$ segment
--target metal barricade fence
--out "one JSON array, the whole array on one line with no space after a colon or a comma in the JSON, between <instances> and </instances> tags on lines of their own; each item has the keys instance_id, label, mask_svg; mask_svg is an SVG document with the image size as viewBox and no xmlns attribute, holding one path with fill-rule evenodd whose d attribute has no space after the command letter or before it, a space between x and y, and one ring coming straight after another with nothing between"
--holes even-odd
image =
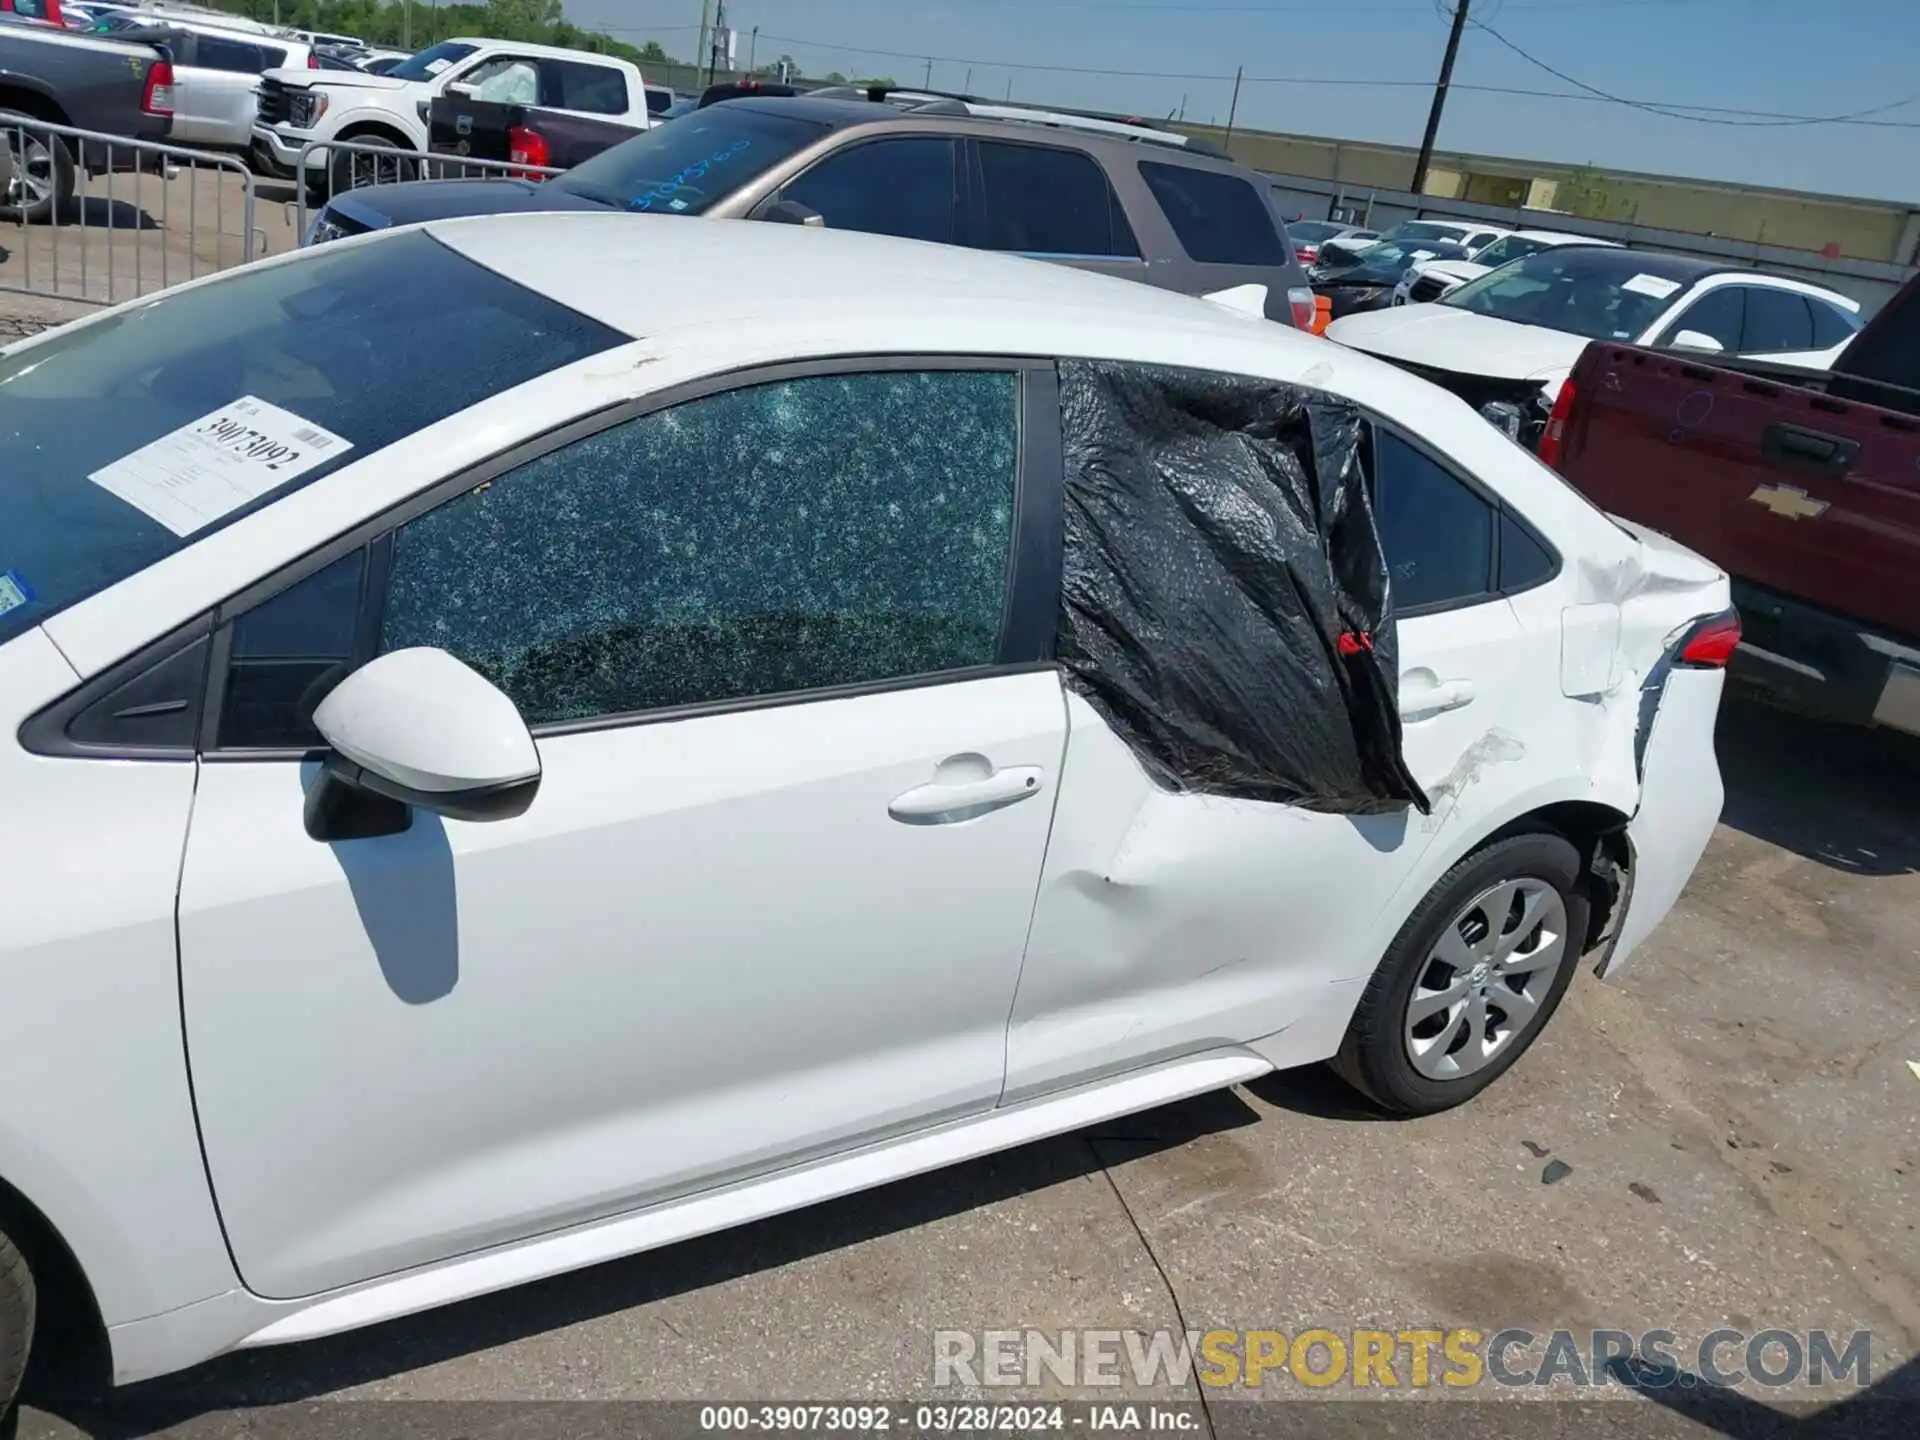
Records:
<instances>
[{"instance_id":1,"label":"metal barricade fence","mask_svg":"<svg viewBox=\"0 0 1920 1440\"><path fill-rule=\"evenodd\" d=\"M487 160L444 153L407 150L389 144L315 141L302 148L295 165L295 199L287 203L296 244L304 244L313 218L309 188L303 177L316 172L326 178L329 196L371 185L419 180L468 179L544 179L566 173L562 169L507 161Z\"/></svg>"},{"instance_id":2,"label":"metal barricade fence","mask_svg":"<svg viewBox=\"0 0 1920 1440\"><path fill-rule=\"evenodd\" d=\"M10 163L0 162L10 173L0 180L0 290L93 305L111 305L251 260L266 251L265 234L256 227L254 176L240 157L89 131L10 114L0 121L0 132Z\"/></svg>"}]
</instances>

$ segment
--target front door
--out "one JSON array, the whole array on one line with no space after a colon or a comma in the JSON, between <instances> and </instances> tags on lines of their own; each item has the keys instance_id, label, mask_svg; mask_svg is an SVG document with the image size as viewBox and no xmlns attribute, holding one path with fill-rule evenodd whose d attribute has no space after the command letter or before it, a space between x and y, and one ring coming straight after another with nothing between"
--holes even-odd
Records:
<instances>
[{"instance_id":1,"label":"front door","mask_svg":"<svg viewBox=\"0 0 1920 1440\"><path fill-rule=\"evenodd\" d=\"M620 421L471 489L320 567L233 623L218 743L203 766L182 876L180 931L187 1040L208 1165L228 1237L246 1284L269 1297L299 1296L554 1229L992 1105L1003 1081L1005 1035L1064 747L1064 704L1055 674L1015 664L1022 578L1010 582L1022 378L1012 367L765 378ZM319 844L301 824L313 697L359 658L410 645L438 645L477 667L512 697L536 732L545 778L528 814L488 825L416 815L402 835Z\"/></svg>"}]
</instances>

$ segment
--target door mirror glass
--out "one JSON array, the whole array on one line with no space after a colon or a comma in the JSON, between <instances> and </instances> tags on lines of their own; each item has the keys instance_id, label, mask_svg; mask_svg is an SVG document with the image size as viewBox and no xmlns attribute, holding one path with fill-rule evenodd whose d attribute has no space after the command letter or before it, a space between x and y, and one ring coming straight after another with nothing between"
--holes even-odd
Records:
<instances>
[{"instance_id":1,"label":"door mirror glass","mask_svg":"<svg viewBox=\"0 0 1920 1440\"><path fill-rule=\"evenodd\" d=\"M778 198L763 207L756 218L773 223L795 224L818 228L824 227L826 221L820 213L798 202Z\"/></svg>"},{"instance_id":2,"label":"door mirror glass","mask_svg":"<svg viewBox=\"0 0 1920 1440\"><path fill-rule=\"evenodd\" d=\"M318 839L340 839L406 828L400 823L369 830L346 816L346 792L356 792L456 819L484 821L517 817L529 808L541 780L541 760L530 731L511 700L477 672L441 649L421 647L393 651L364 665L334 687L314 712L313 724L333 752L308 796L308 830Z\"/></svg>"},{"instance_id":3,"label":"door mirror glass","mask_svg":"<svg viewBox=\"0 0 1920 1440\"><path fill-rule=\"evenodd\" d=\"M1672 348L1694 350L1712 353L1723 352L1724 346L1713 337L1697 330L1683 329L1675 334L1670 343Z\"/></svg>"}]
</instances>

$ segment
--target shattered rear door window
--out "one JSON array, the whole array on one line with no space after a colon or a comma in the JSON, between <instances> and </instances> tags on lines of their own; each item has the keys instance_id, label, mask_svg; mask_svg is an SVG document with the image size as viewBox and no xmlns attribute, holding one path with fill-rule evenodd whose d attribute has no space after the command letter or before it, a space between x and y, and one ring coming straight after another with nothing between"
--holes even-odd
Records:
<instances>
[{"instance_id":1,"label":"shattered rear door window","mask_svg":"<svg viewBox=\"0 0 1920 1440\"><path fill-rule=\"evenodd\" d=\"M862 684L988 666L996 660L1009 569L1018 444L1019 377L1011 372L897 372L810 377L758 385L686 402L613 427L539 458L399 529L380 649L437 645L466 661L505 691L532 725Z\"/></svg>"}]
</instances>

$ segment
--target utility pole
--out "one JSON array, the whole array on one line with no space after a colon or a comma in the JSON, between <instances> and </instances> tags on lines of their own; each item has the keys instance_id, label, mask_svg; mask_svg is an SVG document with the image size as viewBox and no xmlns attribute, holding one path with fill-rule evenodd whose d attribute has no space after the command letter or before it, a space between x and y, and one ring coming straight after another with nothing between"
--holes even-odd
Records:
<instances>
[{"instance_id":1,"label":"utility pole","mask_svg":"<svg viewBox=\"0 0 1920 1440\"><path fill-rule=\"evenodd\" d=\"M723 36L727 33L725 27L725 0L715 0L708 67L707 83L711 85L716 81L723 47Z\"/></svg>"},{"instance_id":2,"label":"utility pole","mask_svg":"<svg viewBox=\"0 0 1920 1440\"><path fill-rule=\"evenodd\" d=\"M1243 67L1237 67L1229 114L1222 149L1229 149L1237 110L1237 105L1243 77Z\"/></svg>"},{"instance_id":3,"label":"utility pole","mask_svg":"<svg viewBox=\"0 0 1920 1440\"><path fill-rule=\"evenodd\" d=\"M934 61L930 56L926 62L926 66L925 77L923 83L923 89L931 89L931 78Z\"/></svg>"},{"instance_id":4,"label":"utility pole","mask_svg":"<svg viewBox=\"0 0 1920 1440\"><path fill-rule=\"evenodd\" d=\"M1455 62L1468 16L1470 0L1454 0L1453 21L1444 55L1424 136L1416 163L1411 189L1417 195L1423 193Z\"/></svg>"},{"instance_id":5,"label":"utility pole","mask_svg":"<svg viewBox=\"0 0 1920 1440\"><path fill-rule=\"evenodd\" d=\"M759 27L755 24L750 31L750 38L748 64L747 69L750 74L755 71L755 58L757 51L757 36Z\"/></svg>"},{"instance_id":6,"label":"utility pole","mask_svg":"<svg viewBox=\"0 0 1920 1440\"><path fill-rule=\"evenodd\" d=\"M693 55L694 77L695 82L699 83L703 60L708 54L708 32L710 24L710 16L711 0L702 0L702 6L696 48Z\"/></svg>"},{"instance_id":7,"label":"utility pole","mask_svg":"<svg viewBox=\"0 0 1920 1440\"><path fill-rule=\"evenodd\" d=\"M411 0L406 0L403 9L403 47L411 53L412 49L411 22ZM278 24L279 5L277 0L275 4L276 24Z\"/></svg>"}]
</instances>

